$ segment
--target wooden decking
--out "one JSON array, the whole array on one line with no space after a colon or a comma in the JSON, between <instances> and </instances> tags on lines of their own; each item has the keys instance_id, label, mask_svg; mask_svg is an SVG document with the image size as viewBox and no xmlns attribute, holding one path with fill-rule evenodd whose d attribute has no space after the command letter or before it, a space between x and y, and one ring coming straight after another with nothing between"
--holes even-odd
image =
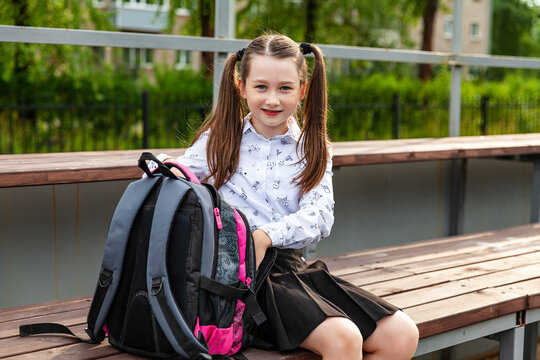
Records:
<instances>
[{"instance_id":1,"label":"wooden decking","mask_svg":"<svg viewBox=\"0 0 540 360\"><path fill-rule=\"evenodd\" d=\"M422 161L505 156L540 154L540 134L506 135L442 138L340 142L334 143L334 166L344 166ZM85 182L115 180L134 179L140 176L141 172L137 165L137 159L143 150L132 150L128 151L108 151L14 155L0 155L0 187L7 187ZM156 154L163 152L176 156L182 155L185 149L155 149L150 151Z\"/></svg>"},{"instance_id":2,"label":"wooden decking","mask_svg":"<svg viewBox=\"0 0 540 360\"><path fill-rule=\"evenodd\" d=\"M415 320L420 330L421 340L419 349L425 346L430 339L450 333L454 330L473 327L496 319L509 318L513 329L537 320L540 303L540 223L496 231L491 231L370 250L323 258L333 273L386 299L400 307ZM59 322L69 326L77 333L83 335L90 298L84 297L28 306L0 310L0 358L21 359L137 359L137 357L121 353L106 342L100 345L79 344L71 337L58 335L18 337L19 324L42 322ZM298 351L288 354L249 349L244 352L248 359L316 359L316 355L303 351Z\"/></svg>"}]
</instances>

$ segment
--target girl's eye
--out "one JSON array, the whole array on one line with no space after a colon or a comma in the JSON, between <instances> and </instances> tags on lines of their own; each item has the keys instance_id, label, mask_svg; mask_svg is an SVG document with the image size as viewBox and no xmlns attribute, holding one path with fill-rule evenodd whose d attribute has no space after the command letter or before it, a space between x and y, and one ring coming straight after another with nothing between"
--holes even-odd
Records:
<instances>
[{"instance_id":1,"label":"girl's eye","mask_svg":"<svg viewBox=\"0 0 540 360\"><path fill-rule=\"evenodd\" d=\"M292 89L288 86L282 86L280 89L284 91L287 91Z\"/></svg>"},{"instance_id":2,"label":"girl's eye","mask_svg":"<svg viewBox=\"0 0 540 360\"><path fill-rule=\"evenodd\" d=\"M257 85L256 88L257 89L263 90L267 88L266 87L265 85Z\"/></svg>"}]
</instances>

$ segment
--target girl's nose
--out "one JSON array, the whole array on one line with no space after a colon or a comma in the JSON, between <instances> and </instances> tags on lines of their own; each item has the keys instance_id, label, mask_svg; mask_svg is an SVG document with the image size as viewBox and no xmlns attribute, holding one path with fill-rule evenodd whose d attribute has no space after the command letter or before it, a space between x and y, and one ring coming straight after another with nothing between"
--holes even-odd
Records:
<instances>
[{"instance_id":1,"label":"girl's nose","mask_svg":"<svg viewBox=\"0 0 540 360\"><path fill-rule=\"evenodd\" d=\"M279 99L276 93L272 92L271 92L266 99L266 103L269 105L279 105Z\"/></svg>"}]
</instances>

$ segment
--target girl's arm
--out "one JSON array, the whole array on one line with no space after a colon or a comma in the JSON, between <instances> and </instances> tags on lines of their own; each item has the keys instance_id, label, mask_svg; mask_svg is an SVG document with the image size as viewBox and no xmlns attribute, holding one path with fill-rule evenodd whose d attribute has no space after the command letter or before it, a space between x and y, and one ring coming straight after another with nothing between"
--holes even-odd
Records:
<instances>
[{"instance_id":1,"label":"girl's arm","mask_svg":"<svg viewBox=\"0 0 540 360\"><path fill-rule=\"evenodd\" d=\"M289 248L301 248L313 243L317 243L320 239L328 236L334 221L334 204L332 182L332 162L331 157L327 162L326 172L320 183L314 188L303 196L299 201L300 209L296 212L283 217L278 221L267 224L260 227L270 238L274 247Z\"/></svg>"}]
</instances>

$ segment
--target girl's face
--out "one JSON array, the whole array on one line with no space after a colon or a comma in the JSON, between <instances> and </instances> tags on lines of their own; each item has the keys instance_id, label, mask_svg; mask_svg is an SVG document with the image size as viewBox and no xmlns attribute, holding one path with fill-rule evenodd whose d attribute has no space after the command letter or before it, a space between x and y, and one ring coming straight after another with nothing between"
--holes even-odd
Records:
<instances>
[{"instance_id":1,"label":"girl's face","mask_svg":"<svg viewBox=\"0 0 540 360\"><path fill-rule=\"evenodd\" d=\"M240 94L246 101L251 114L251 121L256 131L267 139L279 135L285 134L289 128L288 120L296 110L298 102L304 97L305 86L301 85L296 63L294 58L279 59L274 57L262 55L254 55L250 62L249 72L245 80L240 82Z\"/></svg>"}]
</instances>

